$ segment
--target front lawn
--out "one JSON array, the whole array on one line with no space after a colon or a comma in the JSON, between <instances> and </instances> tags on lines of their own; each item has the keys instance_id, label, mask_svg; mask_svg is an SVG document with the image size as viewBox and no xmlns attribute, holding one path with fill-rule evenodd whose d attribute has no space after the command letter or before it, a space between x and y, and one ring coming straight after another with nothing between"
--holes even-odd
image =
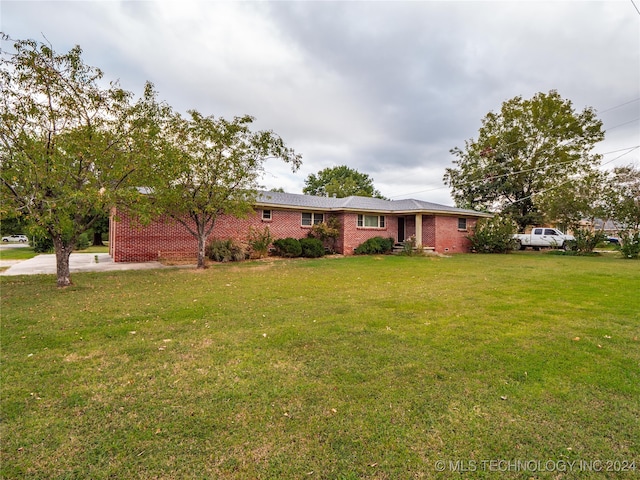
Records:
<instances>
[{"instance_id":1,"label":"front lawn","mask_svg":"<svg viewBox=\"0 0 640 480\"><path fill-rule=\"evenodd\" d=\"M516 478L634 478L640 466L640 263L616 258L513 254L509 255L462 255L446 258L388 256L252 262L217 265L205 271L179 269L73 274L75 286L59 291L52 276L0 277L2 300L1 478L279 479Z\"/></svg>"},{"instance_id":2,"label":"front lawn","mask_svg":"<svg viewBox=\"0 0 640 480\"><path fill-rule=\"evenodd\" d=\"M34 251L32 247L17 247L15 248L4 248L0 249L0 260L26 260L34 257L37 255Z\"/></svg>"}]
</instances>

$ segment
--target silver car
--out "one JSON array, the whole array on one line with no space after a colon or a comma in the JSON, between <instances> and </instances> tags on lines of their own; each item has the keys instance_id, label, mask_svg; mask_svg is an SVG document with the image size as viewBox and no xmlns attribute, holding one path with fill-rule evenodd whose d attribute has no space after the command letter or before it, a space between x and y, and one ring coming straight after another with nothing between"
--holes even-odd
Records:
<instances>
[{"instance_id":1,"label":"silver car","mask_svg":"<svg viewBox=\"0 0 640 480\"><path fill-rule=\"evenodd\" d=\"M19 234L20 235L10 235L2 237L2 242L17 242L24 243L28 242L28 240L27 236Z\"/></svg>"}]
</instances>

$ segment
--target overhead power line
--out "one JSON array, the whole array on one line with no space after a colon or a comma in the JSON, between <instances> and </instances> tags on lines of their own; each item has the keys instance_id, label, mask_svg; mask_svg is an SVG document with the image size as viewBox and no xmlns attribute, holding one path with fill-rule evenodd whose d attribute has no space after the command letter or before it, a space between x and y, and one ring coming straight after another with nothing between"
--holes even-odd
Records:
<instances>
[{"instance_id":1,"label":"overhead power line","mask_svg":"<svg viewBox=\"0 0 640 480\"><path fill-rule=\"evenodd\" d=\"M635 150L640 149L640 144L635 146L629 147L603 153L599 155L607 155L615 153L625 152L601 164L600 166L606 165L620 158L629 154ZM543 169L546 165L541 165L541 166L507 173L491 177L493 180L514 175L536 171ZM448 186L444 185L443 186L407 193L390 197L391 199L399 197L405 197L409 195L413 195L423 193L449 188ZM462 186L472 185L479 182L477 181L470 181ZM572 162L573 160L556 163L555 165Z\"/></svg>"},{"instance_id":2,"label":"overhead power line","mask_svg":"<svg viewBox=\"0 0 640 480\"><path fill-rule=\"evenodd\" d=\"M599 112L597 113L605 113L609 111L614 110L623 106L640 101L640 97L637 98L620 104L606 109Z\"/></svg>"}]
</instances>

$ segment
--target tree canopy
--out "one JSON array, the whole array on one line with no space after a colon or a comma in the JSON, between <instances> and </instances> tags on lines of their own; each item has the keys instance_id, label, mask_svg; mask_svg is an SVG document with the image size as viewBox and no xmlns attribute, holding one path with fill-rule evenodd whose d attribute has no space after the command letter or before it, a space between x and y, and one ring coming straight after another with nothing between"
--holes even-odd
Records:
<instances>
[{"instance_id":1,"label":"tree canopy","mask_svg":"<svg viewBox=\"0 0 640 480\"><path fill-rule=\"evenodd\" d=\"M102 71L83 62L79 45L65 54L58 54L49 45L31 40L14 41L12 53L2 49L0 76L0 165L2 169L0 188L2 217L19 217L33 227L33 234L50 238L54 244L57 261L57 282L59 286L70 286L69 257L82 233L98 225L111 206L123 205L143 223L161 215L172 217L198 239L198 267L204 266L205 239L211 233L217 216L224 213L241 216L251 208L264 162L270 158L278 158L292 164L294 170L300 166L301 157L285 145L282 139L271 131L251 131L253 118L247 115L227 120L190 111L187 119L176 113L168 105L158 102L152 85L147 83L142 97L134 103L132 94L113 82L104 87ZM147 195L141 195L140 187L145 187Z\"/></svg>"},{"instance_id":2,"label":"tree canopy","mask_svg":"<svg viewBox=\"0 0 640 480\"><path fill-rule=\"evenodd\" d=\"M443 179L451 188L453 197L458 207L510 214L522 231L527 225L538 224L544 220L545 213L541 208L541 200L545 194L560 186L567 185L593 172L599 163L600 156L591 152L595 144L604 138L602 123L591 108L586 108L581 112L576 112L569 100L563 99L555 90L548 93L538 93L528 100L519 96L505 102L498 113L491 112L485 116L477 138L466 141L464 149L456 147L450 151L455 157L453 168L447 168Z\"/></svg>"},{"instance_id":3,"label":"tree canopy","mask_svg":"<svg viewBox=\"0 0 640 480\"><path fill-rule=\"evenodd\" d=\"M607 198L608 216L611 219L618 225L620 230L635 232L640 231L640 169L632 165L614 168L610 173L606 182L605 194Z\"/></svg>"},{"instance_id":4,"label":"tree canopy","mask_svg":"<svg viewBox=\"0 0 640 480\"><path fill-rule=\"evenodd\" d=\"M334 196L341 198L351 196L361 196L379 198L386 198L373 186L373 180L368 174L364 174L346 166L339 166L324 169L315 174L310 174L305 180L305 186L302 192L308 195L325 196Z\"/></svg>"},{"instance_id":5,"label":"tree canopy","mask_svg":"<svg viewBox=\"0 0 640 480\"><path fill-rule=\"evenodd\" d=\"M31 40L21 40L13 42L13 51L2 50L0 61L0 160L1 173L0 188L2 214L22 216L40 235L45 234L53 240L57 261L57 282L59 286L70 285L69 256L82 233L91 228L118 198L131 193L129 181L147 153L140 145L147 142L148 134L141 129L140 112L132 102L132 94L113 83L103 87L102 70L84 64L79 45L64 55L56 53L49 45Z\"/></svg>"},{"instance_id":6,"label":"tree canopy","mask_svg":"<svg viewBox=\"0 0 640 480\"><path fill-rule=\"evenodd\" d=\"M175 113L157 123L163 126L165 146L155 160L145 183L149 193L147 197L152 204L156 213L167 215L180 224L198 240L198 268L205 267L205 241L214 228L217 217L223 213L241 217L251 211L257 192L257 181L262 173L266 159L276 158L291 164L294 171L301 165L301 157L285 145L282 139L271 131L251 131L250 126L254 119L247 115L230 120L205 116L192 109L187 119Z\"/></svg>"}]
</instances>

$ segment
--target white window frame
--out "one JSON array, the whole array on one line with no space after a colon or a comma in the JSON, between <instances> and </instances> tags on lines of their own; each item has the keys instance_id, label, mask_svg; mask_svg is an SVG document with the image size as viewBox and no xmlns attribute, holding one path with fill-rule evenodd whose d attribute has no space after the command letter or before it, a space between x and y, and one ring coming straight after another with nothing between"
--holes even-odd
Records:
<instances>
[{"instance_id":1,"label":"white window frame","mask_svg":"<svg viewBox=\"0 0 640 480\"><path fill-rule=\"evenodd\" d=\"M458 218L458 230L461 231L467 231L468 227L468 219L466 218ZM464 227L461 227L461 221L464 221Z\"/></svg>"},{"instance_id":2,"label":"white window frame","mask_svg":"<svg viewBox=\"0 0 640 480\"><path fill-rule=\"evenodd\" d=\"M306 227L311 227L314 225L319 224L324 222L324 214L316 212L302 212L301 217L301 226ZM305 215L310 215L310 223L305 223Z\"/></svg>"},{"instance_id":3,"label":"white window frame","mask_svg":"<svg viewBox=\"0 0 640 480\"><path fill-rule=\"evenodd\" d=\"M272 219L272 210L268 209L264 209L263 211L262 209L262 220L265 221L271 221Z\"/></svg>"},{"instance_id":4,"label":"white window frame","mask_svg":"<svg viewBox=\"0 0 640 480\"><path fill-rule=\"evenodd\" d=\"M386 224L386 220L384 215L369 215L357 214L357 228L385 228ZM375 221L372 220L375 219Z\"/></svg>"}]
</instances>

